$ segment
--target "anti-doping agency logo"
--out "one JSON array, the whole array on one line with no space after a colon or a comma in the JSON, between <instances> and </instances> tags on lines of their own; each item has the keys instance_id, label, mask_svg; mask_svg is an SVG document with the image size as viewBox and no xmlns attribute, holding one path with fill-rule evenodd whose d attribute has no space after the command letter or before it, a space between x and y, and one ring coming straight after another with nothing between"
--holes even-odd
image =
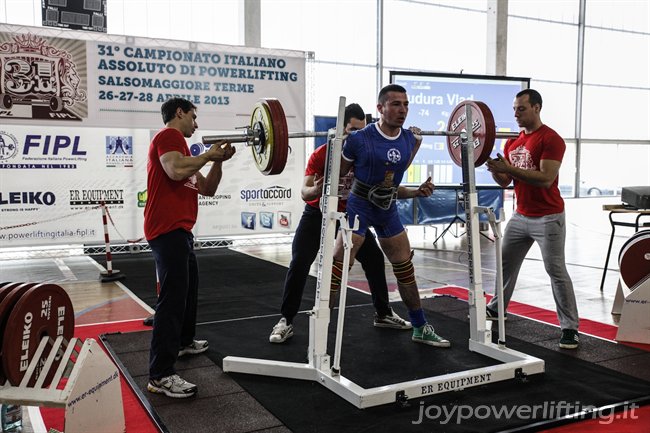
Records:
<instances>
[{"instance_id":1,"label":"anti-doping agency logo","mask_svg":"<svg viewBox=\"0 0 650 433\"><path fill-rule=\"evenodd\" d=\"M133 167L133 140L132 136L105 136L106 167Z\"/></svg>"}]
</instances>

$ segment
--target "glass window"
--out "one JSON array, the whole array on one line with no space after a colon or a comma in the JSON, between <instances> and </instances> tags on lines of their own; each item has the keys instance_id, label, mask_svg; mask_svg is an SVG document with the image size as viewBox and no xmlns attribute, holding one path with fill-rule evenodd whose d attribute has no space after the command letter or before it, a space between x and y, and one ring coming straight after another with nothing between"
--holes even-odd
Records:
<instances>
[{"instance_id":1,"label":"glass window","mask_svg":"<svg viewBox=\"0 0 650 433\"><path fill-rule=\"evenodd\" d=\"M531 88L540 92L543 102L543 108L541 114L542 121L557 132L561 136L566 139L575 138L575 109L576 87L574 84L555 83L531 80Z\"/></svg>"},{"instance_id":2,"label":"glass window","mask_svg":"<svg viewBox=\"0 0 650 433\"><path fill-rule=\"evenodd\" d=\"M458 73L484 74L486 70L486 37L487 31L485 6L480 10L475 10L464 7L449 7L419 2L387 0L384 7L384 63L387 68L405 70L438 71ZM466 6L466 2L453 2L451 3ZM485 5L485 2L470 2L481 4Z\"/></svg>"},{"instance_id":3,"label":"glass window","mask_svg":"<svg viewBox=\"0 0 650 433\"><path fill-rule=\"evenodd\" d=\"M316 1L294 0L261 0L262 47L290 49L315 52L316 60L323 60L375 65L376 61L377 17L376 0L322 0Z\"/></svg>"},{"instance_id":4,"label":"glass window","mask_svg":"<svg viewBox=\"0 0 650 433\"><path fill-rule=\"evenodd\" d=\"M551 23L529 19L516 18L511 16L508 21L508 56L507 67L508 75L515 76L531 77L539 80L549 80L571 82L576 82L577 71L578 26L572 25Z\"/></svg>"},{"instance_id":5,"label":"glass window","mask_svg":"<svg viewBox=\"0 0 650 433\"><path fill-rule=\"evenodd\" d=\"M650 31L650 3L646 0L623 0L611 1L589 0L586 3L585 16L586 26L592 26L603 27L609 29L616 29L649 33Z\"/></svg>"},{"instance_id":6,"label":"glass window","mask_svg":"<svg viewBox=\"0 0 650 433\"><path fill-rule=\"evenodd\" d=\"M588 139L625 139L650 140L650 97L650 89L643 90L584 85L583 92L582 137Z\"/></svg>"},{"instance_id":7,"label":"glass window","mask_svg":"<svg viewBox=\"0 0 650 433\"><path fill-rule=\"evenodd\" d=\"M581 179L580 188L580 196L619 195L623 186L650 185L650 172L648 168L650 164L650 146L609 143L595 143L583 142L582 146L580 170Z\"/></svg>"},{"instance_id":8,"label":"glass window","mask_svg":"<svg viewBox=\"0 0 650 433\"><path fill-rule=\"evenodd\" d=\"M0 18L4 23L19 25L40 26L42 25L41 4L41 0L0 0Z\"/></svg>"},{"instance_id":9,"label":"glass window","mask_svg":"<svg viewBox=\"0 0 650 433\"><path fill-rule=\"evenodd\" d=\"M584 82L590 84L615 84L619 86L637 86L650 88L650 38L648 34L628 33L616 31L588 28L585 31Z\"/></svg>"},{"instance_id":10,"label":"glass window","mask_svg":"<svg viewBox=\"0 0 650 433\"><path fill-rule=\"evenodd\" d=\"M558 185L560 192L563 197L574 197L574 190L576 167L575 160L576 162L576 150L575 141L571 140L565 140L566 148L560 169Z\"/></svg>"},{"instance_id":11,"label":"glass window","mask_svg":"<svg viewBox=\"0 0 650 433\"><path fill-rule=\"evenodd\" d=\"M182 2L167 0L135 0L121 1L115 0L110 4L109 15L107 22L109 32L137 36L235 45L241 43L242 38L239 31L241 25L239 1L235 0L221 0L217 2L206 0L186 0Z\"/></svg>"},{"instance_id":12,"label":"glass window","mask_svg":"<svg viewBox=\"0 0 650 433\"><path fill-rule=\"evenodd\" d=\"M340 96L346 96L346 105L355 102L361 105L365 112L375 116L376 108L376 73L374 67L349 66L343 65L316 63L314 67L314 79L312 83L312 89L307 88L307 92L312 91L314 96L314 114L326 116L336 116Z\"/></svg>"},{"instance_id":13,"label":"glass window","mask_svg":"<svg viewBox=\"0 0 650 433\"><path fill-rule=\"evenodd\" d=\"M557 21L565 23L573 23L577 24L579 21L579 0L510 0L508 3L508 11L509 15L534 18L536 19Z\"/></svg>"}]
</instances>

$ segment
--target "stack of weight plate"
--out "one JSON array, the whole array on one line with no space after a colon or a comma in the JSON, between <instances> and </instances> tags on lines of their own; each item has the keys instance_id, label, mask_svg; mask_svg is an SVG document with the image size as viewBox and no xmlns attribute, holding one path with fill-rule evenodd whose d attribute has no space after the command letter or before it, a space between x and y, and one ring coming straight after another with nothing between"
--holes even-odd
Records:
<instances>
[{"instance_id":1,"label":"stack of weight plate","mask_svg":"<svg viewBox=\"0 0 650 433\"><path fill-rule=\"evenodd\" d=\"M629 289L633 290L641 283L650 278L650 230L644 230L636 233L625 242L619 253L619 266L621 278Z\"/></svg>"},{"instance_id":2,"label":"stack of weight plate","mask_svg":"<svg viewBox=\"0 0 650 433\"><path fill-rule=\"evenodd\" d=\"M38 378L48 356L54 340L60 335L65 339L62 351L73 336L74 330L74 313L71 301L65 290L56 284L44 283L23 283L7 282L0 285L0 385L6 384L7 379L12 386L19 385L40 344L44 337L49 337L49 341L44 350L27 386L33 386ZM62 353L58 353L42 386L47 386L56 372Z\"/></svg>"}]
</instances>

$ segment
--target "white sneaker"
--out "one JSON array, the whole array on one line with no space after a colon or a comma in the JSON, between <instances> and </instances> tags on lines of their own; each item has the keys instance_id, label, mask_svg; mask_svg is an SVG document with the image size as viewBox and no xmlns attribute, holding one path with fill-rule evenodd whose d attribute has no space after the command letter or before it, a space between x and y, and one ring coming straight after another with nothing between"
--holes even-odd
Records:
<instances>
[{"instance_id":1,"label":"white sneaker","mask_svg":"<svg viewBox=\"0 0 650 433\"><path fill-rule=\"evenodd\" d=\"M281 343L285 341L293 336L293 325L287 323L286 318L283 317L273 328L271 335L270 334L269 341L272 343Z\"/></svg>"},{"instance_id":2,"label":"white sneaker","mask_svg":"<svg viewBox=\"0 0 650 433\"><path fill-rule=\"evenodd\" d=\"M197 386L184 380L176 374L170 376L164 377L159 380L150 379L147 386L149 392L163 394L173 398L186 398L194 396L197 392Z\"/></svg>"},{"instance_id":3,"label":"white sneaker","mask_svg":"<svg viewBox=\"0 0 650 433\"><path fill-rule=\"evenodd\" d=\"M412 326L410 322L403 319L399 316L393 311L391 311L391 315L388 315L383 317L379 317L375 311L374 318L374 326L377 327L389 328L403 330L412 329Z\"/></svg>"},{"instance_id":4,"label":"white sneaker","mask_svg":"<svg viewBox=\"0 0 650 433\"><path fill-rule=\"evenodd\" d=\"M202 353L208 350L209 345L207 340L194 340L190 345L182 347L183 348L179 349L178 357L181 357L185 355L191 354L193 355Z\"/></svg>"}]
</instances>

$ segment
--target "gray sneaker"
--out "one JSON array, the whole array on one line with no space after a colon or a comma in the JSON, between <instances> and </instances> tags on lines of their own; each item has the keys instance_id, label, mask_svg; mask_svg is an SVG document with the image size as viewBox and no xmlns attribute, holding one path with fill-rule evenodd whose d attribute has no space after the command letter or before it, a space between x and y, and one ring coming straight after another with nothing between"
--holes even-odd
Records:
<instances>
[{"instance_id":1,"label":"gray sneaker","mask_svg":"<svg viewBox=\"0 0 650 433\"><path fill-rule=\"evenodd\" d=\"M207 340L194 340L190 345L182 347L179 351L178 356L179 357L190 354L193 355L202 353L208 350L209 345Z\"/></svg>"},{"instance_id":2,"label":"gray sneaker","mask_svg":"<svg viewBox=\"0 0 650 433\"><path fill-rule=\"evenodd\" d=\"M399 316L393 311L391 311L391 315L380 317L375 311L374 318L374 326L382 328L389 328L403 330L412 329L412 326L410 322L405 320Z\"/></svg>"},{"instance_id":3,"label":"gray sneaker","mask_svg":"<svg viewBox=\"0 0 650 433\"><path fill-rule=\"evenodd\" d=\"M197 392L197 386L184 380L176 374L170 376L164 377L159 380L150 379L147 386L148 391L154 393L163 394L173 398L186 398L194 396Z\"/></svg>"},{"instance_id":4,"label":"gray sneaker","mask_svg":"<svg viewBox=\"0 0 650 433\"><path fill-rule=\"evenodd\" d=\"M282 343L293 336L293 324L287 324L286 318L283 317L273 328L272 332L268 340L272 343Z\"/></svg>"}]
</instances>

